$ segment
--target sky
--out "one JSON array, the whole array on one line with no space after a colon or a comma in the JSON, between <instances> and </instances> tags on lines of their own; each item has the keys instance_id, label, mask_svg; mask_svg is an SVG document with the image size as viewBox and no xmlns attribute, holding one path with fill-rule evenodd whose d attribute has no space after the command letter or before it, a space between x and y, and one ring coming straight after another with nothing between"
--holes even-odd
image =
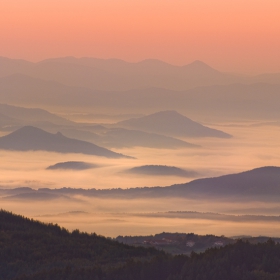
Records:
<instances>
[{"instance_id":1,"label":"sky","mask_svg":"<svg viewBox=\"0 0 280 280\"><path fill-rule=\"evenodd\" d=\"M159 59L177 65L184 65L196 60L201 60L215 68L224 71L250 73L273 72L280 72L280 19L280 1L274 0L151 0L44 0L0 0L0 56L37 61L52 57L71 56L80 57L117 58L133 62L151 58Z\"/></svg>"}]
</instances>

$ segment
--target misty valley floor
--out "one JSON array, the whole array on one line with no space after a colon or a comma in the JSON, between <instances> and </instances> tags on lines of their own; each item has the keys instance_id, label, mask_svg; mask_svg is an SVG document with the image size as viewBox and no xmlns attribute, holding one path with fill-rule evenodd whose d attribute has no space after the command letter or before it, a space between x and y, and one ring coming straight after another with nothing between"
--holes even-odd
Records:
<instances>
[{"instance_id":1,"label":"misty valley floor","mask_svg":"<svg viewBox=\"0 0 280 280\"><path fill-rule=\"evenodd\" d=\"M126 169L147 164L165 164L195 171L202 177L211 177L248 170L257 167L267 165L277 165L280 158L280 152L278 145L280 138L280 132L269 125L256 127L247 122L226 123L216 124L216 127L235 136L230 139L196 139L196 143L203 147L196 149L154 149L146 148L120 149L115 151L135 157L137 159L106 159L99 157L76 154L62 154L42 152L15 152L1 151L1 168L3 172L1 176L1 188L31 187L35 189L42 188L59 188L66 187L87 189L92 188L101 189L162 186L168 186L177 183L184 183L196 178L185 178L173 176L153 176L122 173ZM89 232L96 232L106 236L155 234L163 231L178 232L194 232L200 234L211 234L231 236L236 235L254 235L280 236L280 229L279 222L267 220L238 221L230 219L224 220L206 217L170 217L166 215L154 215L154 213L165 213L169 211L187 211L208 212L241 215L245 214L275 216L279 215L280 208L278 202L249 202L236 200L226 201L216 200L212 198L202 200L182 199L126 199L93 199L77 196L69 198L60 198L43 200L37 199L22 200L15 199L5 200L1 199L1 207L31 217L35 217L45 222L54 222L72 230L77 228ZM76 171L70 170L46 170L47 167L58 162L74 161L72 160L88 162L99 166L96 168ZM80 210L80 214L62 214Z\"/></svg>"}]
</instances>

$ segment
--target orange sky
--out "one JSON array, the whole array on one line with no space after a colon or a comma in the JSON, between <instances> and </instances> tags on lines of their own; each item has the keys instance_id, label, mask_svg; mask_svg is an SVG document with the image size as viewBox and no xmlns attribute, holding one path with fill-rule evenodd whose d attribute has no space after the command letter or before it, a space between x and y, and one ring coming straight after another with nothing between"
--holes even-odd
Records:
<instances>
[{"instance_id":1,"label":"orange sky","mask_svg":"<svg viewBox=\"0 0 280 280\"><path fill-rule=\"evenodd\" d=\"M137 61L148 58L155 58L179 65L187 64L197 59L205 62L218 69L226 71L235 71L251 73L280 71L280 1L274 0L175 0L73 0L0 0L0 55L12 58L20 58L35 61L50 57L66 56L70 55L78 57L87 56L103 58L118 58L130 61Z\"/></svg>"}]
</instances>

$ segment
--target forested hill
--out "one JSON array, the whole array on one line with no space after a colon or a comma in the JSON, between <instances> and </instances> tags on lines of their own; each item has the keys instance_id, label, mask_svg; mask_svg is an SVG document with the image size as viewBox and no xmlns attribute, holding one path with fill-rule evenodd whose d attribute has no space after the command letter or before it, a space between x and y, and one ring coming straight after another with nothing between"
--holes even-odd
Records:
<instances>
[{"instance_id":1,"label":"forested hill","mask_svg":"<svg viewBox=\"0 0 280 280\"><path fill-rule=\"evenodd\" d=\"M265 243L255 245L240 240L233 244L220 248L212 248L201 254L192 253L190 257L184 256L172 256L151 248L134 247L118 243L95 234L82 233L77 230L70 232L56 225L48 225L35 221L1 210L0 215L0 279L26 280L69 279L77 280L81 279L106 280L223 280L280 280L280 244L276 244L270 240Z\"/></svg>"},{"instance_id":2,"label":"forested hill","mask_svg":"<svg viewBox=\"0 0 280 280\"><path fill-rule=\"evenodd\" d=\"M76 230L71 233L58 225L46 224L26 218L1 210L0 215L0 279L18 279L17 277L21 275L28 275L29 280L32 274L35 279L43 279L41 273L51 275L54 273L60 275L64 273L70 269L73 275L82 268L91 271L91 275L99 275L99 278L85 278L88 279L99 279L104 266L114 266L122 264L129 260L136 259L147 260L154 256L164 256L163 253L153 248L146 249L141 247L137 248L119 243L95 234L88 234L80 232ZM40 275L38 278L34 275ZM57 279L52 277L50 279Z\"/></svg>"}]
</instances>

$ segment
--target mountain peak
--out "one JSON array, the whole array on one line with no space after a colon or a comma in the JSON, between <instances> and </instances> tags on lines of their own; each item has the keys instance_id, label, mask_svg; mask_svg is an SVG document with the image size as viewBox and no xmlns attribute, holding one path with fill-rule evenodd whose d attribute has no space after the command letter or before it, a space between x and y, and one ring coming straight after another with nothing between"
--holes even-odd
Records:
<instances>
[{"instance_id":1,"label":"mountain peak","mask_svg":"<svg viewBox=\"0 0 280 280\"><path fill-rule=\"evenodd\" d=\"M56 136L60 137L64 137L64 135L60 132L58 131L56 134Z\"/></svg>"},{"instance_id":2,"label":"mountain peak","mask_svg":"<svg viewBox=\"0 0 280 280\"><path fill-rule=\"evenodd\" d=\"M159 134L166 135L174 137L207 137L230 138L231 135L218 130L207 127L184 116L173 110L167 111L161 111L153 114L138 118L135 118L119 122L117 125L121 127L133 129L140 130L148 132L154 132Z\"/></svg>"},{"instance_id":3,"label":"mountain peak","mask_svg":"<svg viewBox=\"0 0 280 280\"><path fill-rule=\"evenodd\" d=\"M20 128L14 132L13 133L17 132L21 132L34 133L45 132L41 129L33 126L24 126Z\"/></svg>"},{"instance_id":4,"label":"mountain peak","mask_svg":"<svg viewBox=\"0 0 280 280\"><path fill-rule=\"evenodd\" d=\"M71 138L63 136L60 132L53 134L33 126L25 126L7 135L0 138L0 149L8 150L23 151L45 151L63 153L78 153L92 155L102 156L110 158L128 157L121 154L116 153L107 149L100 147L92 143Z\"/></svg>"},{"instance_id":5,"label":"mountain peak","mask_svg":"<svg viewBox=\"0 0 280 280\"><path fill-rule=\"evenodd\" d=\"M188 65L195 65L204 66L211 67L207 65L207 64L200 60L194 60L193 62Z\"/></svg>"},{"instance_id":6,"label":"mountain peak","mask_svg":"<svg viewBox=\"0 0 280 280\"><path fill-rule=\"evenodd\" d=\"M207 64L202 61L198 60L197 60L193 61L193 62L189 64L184 66L184 68L193 69L191 70L200 71L212 71L219 72L219 71L213 68Z\"/></svg>"}]
</instances>

